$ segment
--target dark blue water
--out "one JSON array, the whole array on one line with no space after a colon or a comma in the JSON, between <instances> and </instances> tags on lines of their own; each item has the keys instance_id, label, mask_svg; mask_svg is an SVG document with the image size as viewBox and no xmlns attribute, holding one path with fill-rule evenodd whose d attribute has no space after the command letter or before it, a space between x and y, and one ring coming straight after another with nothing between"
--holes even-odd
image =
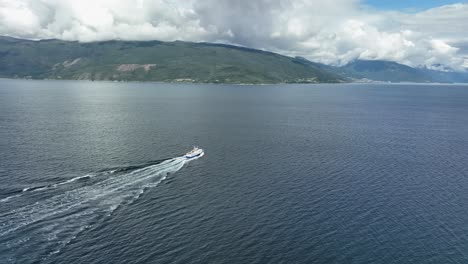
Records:
<instances>
[{"instance_id":1,"label":"dark blue water","mask_svg":"<svg viewBox=\"0 0 468 264\"><path fill-rule=\"evenodd\" d=\"M177 84L0 80L0 263L468 263L468 86L446 85L375 85L369 84L248 86ZM180 158L193 144L205 148L205 157L187 162Z\"/></svg>"}]
</instances>

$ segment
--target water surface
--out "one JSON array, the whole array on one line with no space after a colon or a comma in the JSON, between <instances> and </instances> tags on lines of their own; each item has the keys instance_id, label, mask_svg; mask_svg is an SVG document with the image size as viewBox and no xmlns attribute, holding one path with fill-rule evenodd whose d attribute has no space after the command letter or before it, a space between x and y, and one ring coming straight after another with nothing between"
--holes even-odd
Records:
<instances>
[{"instance_id":1,"label":"water surface","mask_svg":"<svg viewBox=\"0 0 468 264\"><path fill-rule=\"evenodd\" d=\"M468 256L468 86L452 85L410 85L356 84L240 86L224 85L0 80L0 263L356 263L467 263ZM195 144L205 148L205 157L187 163L179 157Z\"/></svg>"}]
</instances>

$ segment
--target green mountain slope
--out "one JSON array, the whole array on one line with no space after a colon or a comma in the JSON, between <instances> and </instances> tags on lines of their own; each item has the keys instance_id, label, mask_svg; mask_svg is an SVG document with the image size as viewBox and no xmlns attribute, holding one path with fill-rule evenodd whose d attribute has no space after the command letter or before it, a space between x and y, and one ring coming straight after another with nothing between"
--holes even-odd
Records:
<instances>
[{"instance_id":1,"label":"green mountain slope","mask_svg":"<svg viewBox=\"0 0 468 264\"><path fill-rule=\"evenodd\" d=\"M112 41L85 43L51 40L32 41L5 37L0 37L0 77L21 78L35 78L105 80L140 81L169 81L239 83L251 83L340 82L346 80L337 74L313 64L304 63L297 59L269 52L227 45L205 43L146 41Z\"/></svg>"}]
</instances>

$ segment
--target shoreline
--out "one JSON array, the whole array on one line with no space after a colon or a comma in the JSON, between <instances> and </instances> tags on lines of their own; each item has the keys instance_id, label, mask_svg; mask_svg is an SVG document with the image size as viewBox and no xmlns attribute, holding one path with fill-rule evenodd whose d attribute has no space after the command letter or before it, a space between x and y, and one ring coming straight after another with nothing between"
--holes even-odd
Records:
<instances>
[{"instance_id":1,"label":"shoreline","mask_svg":"<svg viewBox=\"0 0 468 264\"><path fill-rule=\"evenodd\" d=\"M18 78L0 77L0 80L14 80L37 81L71 81L94 82L98 82L121 83L148 83L171 84L200 84L223 85L239 85L243 86L260 85L275 85L298 84L339 84L354 83L352 82L309 82L311 83L305 82L289 82L267 83L246 83L224 82L208 82L186 81L141 81L135 80L127 81L105 80L100 80L78 79L52 79L46 78L42 79L36 78Z\"/></svg>"},{"instance_id":2,"label":"shoreline","mask_svg":"<svg viewBox=\"0 0 468 264\"><path fill-rule=\"evenodd\" d=\"M423 82L387 82L381 81L361 82L357 81L345 82L325 82L297 83L288 82L274 83L234 83L212 82L204 82L174 81L170 82L160 81L138 81L134 80L130 81L97 80L89 80L83 79L79 80L75 79L46 79L24 78L16 78L0 77L0 80L10 80L33 81L51 81L80 82L87 82L94 83L92 82L108 83L139 83L143 84L147 83L164 84L194 84L217 85L224 85L247 86L259 86L282 85L318 85L333 84L337 85L342 84L356 84L393 85L454 85L458 85L467 86L468 82L466 83L453 83Z\"/></svg>"}]
</instances>

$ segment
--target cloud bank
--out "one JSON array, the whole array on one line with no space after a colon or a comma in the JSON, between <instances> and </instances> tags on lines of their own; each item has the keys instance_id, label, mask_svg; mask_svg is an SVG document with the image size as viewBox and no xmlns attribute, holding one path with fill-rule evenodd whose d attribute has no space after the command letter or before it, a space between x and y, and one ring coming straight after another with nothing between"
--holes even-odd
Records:
<instances>
[{"instance_id":1,"label":"cloud bank","mask_svg":"<svg viewBox=\"0 0 468 264\"><path fill-rule=\"evenodd\" d=\"M0 35L34 39L56 38L66 40L76 40L85 42L115 39L130 40L173 40L202 41L226 43L273 51L292 56L302 56L312 60L335 65L341 65L355 59L369 59L390 60L413 66L441 69L448 67L457 70L462 70L468 66L468 36L465 29L468 24L468 4L456 4L443 6L416 13L408 13L392 11L379 11L366 6L359 0L338 0L330 1L308 0L268 0L246 1L214 0L138 0L134 1L116 0L0 0Z\"/></svg>"}]
</instances>

